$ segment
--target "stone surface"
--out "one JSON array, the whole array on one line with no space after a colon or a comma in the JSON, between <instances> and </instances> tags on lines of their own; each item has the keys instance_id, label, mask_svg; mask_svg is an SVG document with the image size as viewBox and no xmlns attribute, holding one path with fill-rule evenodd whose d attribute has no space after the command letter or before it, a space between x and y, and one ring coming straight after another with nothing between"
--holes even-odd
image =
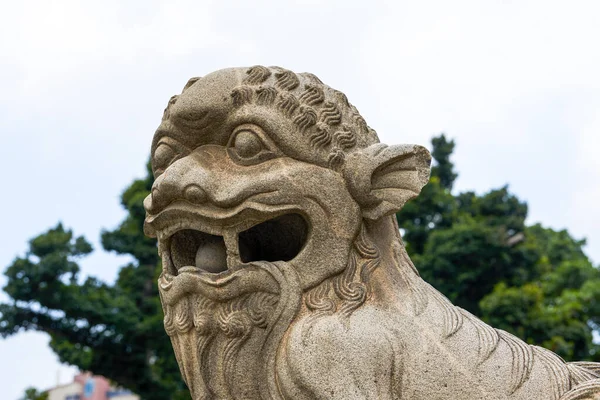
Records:
<instances>
[{"instance_id":1,"label":"stone surface","mask_svg":"<svg viewBox=\"0 0 600 400\"><path fill-rule=\"evenodd\" d=\"M590 363L566 363L547 349L528 345L505 331L496 330L450 302L420 278L402 243L394 214L428 182L430 155L424 147L413 145L384 146L344 94L325 85L311 73L297 74L281 68L257 66L222 70L188 82L181 95L171 97L152 144L152 164L156 179L151 194L145 199L147 235L157 236L164 269L158 284L165 315L165 328L170 337L184 379L196 399L593 399L600 398L600 365Z\"/></svg>"}]
</instances>

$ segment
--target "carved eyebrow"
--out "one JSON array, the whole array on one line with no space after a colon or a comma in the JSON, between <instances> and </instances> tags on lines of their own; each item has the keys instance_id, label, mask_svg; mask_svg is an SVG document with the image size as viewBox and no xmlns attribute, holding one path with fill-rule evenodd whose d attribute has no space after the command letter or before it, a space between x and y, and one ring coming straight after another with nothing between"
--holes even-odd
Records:
<instances>
[{"instance_id":1,"label":"carved eyebrow","mask_svg":"<svg viewBox=\"0 0 600 400\"><path fill-rule=\"evenodd\" d=\"M204 108L201 110L182 110L172 114L166 124L166 130L165 135L173 138L189 148L190 150L202 145L211 144L226 145L231 132L225 130L226 118L218 113L218 110L213 110Z\"/></svg>"},{"instance_id":2,"label":"carved eyebrow","mask_svg":"<svg viewBox=\"0 0 600 400\"><path fill-rule=\"evenodd\" d=\"M172 113L171 116L172 123L177 126L180 127L197 130L201 130L212 123L212 113L207 109L203 110L191 110L181 111L176 113Z\"/></svg>"}]
</instances>

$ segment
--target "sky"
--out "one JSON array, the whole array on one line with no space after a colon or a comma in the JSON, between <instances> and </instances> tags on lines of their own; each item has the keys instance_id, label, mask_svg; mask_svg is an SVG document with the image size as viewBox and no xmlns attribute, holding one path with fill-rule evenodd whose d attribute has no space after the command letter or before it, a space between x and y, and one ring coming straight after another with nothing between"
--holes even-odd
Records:
<instances>
[{"instance_id":1,"label":"sky","mask_svg":"<svg viewBox=\"0 0 600 400\"><path fill-rule=\"evenodd\" d=\"M134 178L143 176L151 139L170 96L180 92L188 78L231 66L277 65L299 72L312 72L328 85L344 92L386 144L413 143L429 146L431 137L444 132L457 143L453 160L459 175L454 190L482 193L508 184L512 192L529 204L528 223L540 222L555 229L566 229L577 238L587 238L586 252L596 264L600 263L600 56L600 1L473 0L439 1L212 1L198 0L85 2L81 1L4 1L0 14L0 159L2 164L0 206L4 213L0 233L0 271L27 250L27 240L60 222L91 241L98 251L81 262L82 272L113 283L119 268L130 260L100 251L100 230L115 228L125 215L119 204L119 194ZM76 369L61 365L48 347L49 336L29 331L0 341L0 384L5 400L16 400L28 385L43 389L70 381Z\"/></svg>"}]
</instances>

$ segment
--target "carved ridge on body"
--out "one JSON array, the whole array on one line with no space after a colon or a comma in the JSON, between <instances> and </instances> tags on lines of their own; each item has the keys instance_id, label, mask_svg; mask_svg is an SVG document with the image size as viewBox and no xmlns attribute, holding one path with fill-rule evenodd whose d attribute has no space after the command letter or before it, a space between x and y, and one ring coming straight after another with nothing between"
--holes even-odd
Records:
<instances>
[{"instance_id":1,"label":"carved ridge on body","mask_svg":"<svg viewBox=\"0 0 600 400\"><path fill-rule=\"evenodd\" d=\"M159 285L165 329L171 340L182 375L194 399L298 399L327 398L432 399L457 398L584 400L600 400L600 363L567 363L548 350L528 344L505 331L495 329L468 312L456 306L419 276L403 245L394 215L428 183L431 157L424 147L413 145L385 146L344 94L323 84L316 76L275 67L256 66L240 69L229 69L189 80L181 94L170 98L152 144L152 163L156 180L144 204L147 214L144 231L158 238L163 267ZM302 231L306 239L294 255L283 252ZM265 225L283 227L280 232L263 231L255 236L247 232ZM306 225L304 229L284 218L292 215ZM182 232L183 244L173 247L176 234ZM280 236L291 240L277 242Z\"/></svg>"}]
</instances>

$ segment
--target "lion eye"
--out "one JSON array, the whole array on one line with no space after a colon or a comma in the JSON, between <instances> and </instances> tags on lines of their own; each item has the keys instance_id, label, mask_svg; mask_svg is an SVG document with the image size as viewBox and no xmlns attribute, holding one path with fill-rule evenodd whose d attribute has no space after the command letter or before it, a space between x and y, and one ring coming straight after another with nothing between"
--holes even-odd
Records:
<instances>
[{"instance_id":1,"label":"lion eye","mask_svg":"<svg viewBox=\"0 0 600 400\"><path fill-rule=\"evenodd\" d=\"M228 146L228 152L233 161L242 165L254 165L263 162L281 155L281 153L272 141L258 125L252 124L245 124L237 127L233 132L230 138Z\"/></svg>"},{"instance_id":2,"label":"lion eye","mask_svg":"<svg viewBox=\"0 0 600 400\"><path fill-rule=\"evenodd\" d=\"M159 142L152 156L152 165L155 176L156 177L160 176L166 168L178 159L190 153L189 150L180 143L173 139L165 136Z\"/></svg>"},{"instance_id":3,"label":"lion eye","mask_svg":"<svg viewBox=\"0 0 600 400\"><path fill-rule=\"evenodd\" d=\"M174 151L169 145L164 143L160 143L156 149L154 154L153 161L154 165L158 166L161 168L163 168L169 164L173 159L176 155Z\"/></svg>"},{"instance_id":4,"label":"lion eye","mask_svg":"<svg viewBox=\"0 0 600 400\"><path fill-rule=\"evenodd\" d=\"M262 141L255 132L248 130L243 130L238 132L235 137L233 147L239 157L247 159L251 158L259 154L265 147Z\"/></svg>"}]
</instances>

